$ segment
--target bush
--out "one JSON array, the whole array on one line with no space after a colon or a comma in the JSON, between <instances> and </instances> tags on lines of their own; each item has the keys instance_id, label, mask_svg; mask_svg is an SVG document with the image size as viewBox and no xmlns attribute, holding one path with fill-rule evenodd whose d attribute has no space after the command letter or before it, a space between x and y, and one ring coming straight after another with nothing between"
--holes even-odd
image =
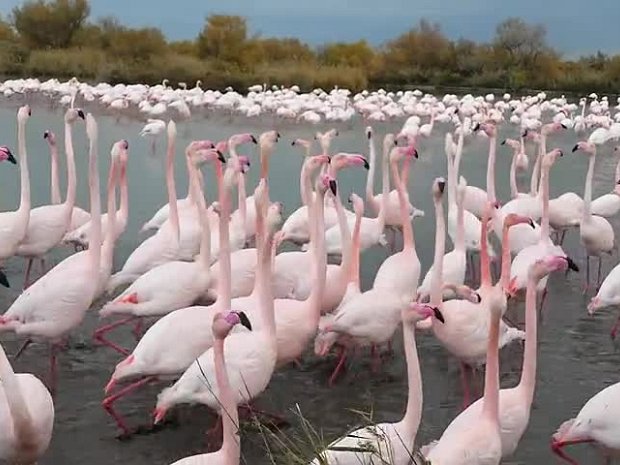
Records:
<instances>
[{"instance_id":1,"label":"bush","mask_svg":"<svg viewBox=\"0 0 620 465\"><path fill-rule=\"evenodd\" d=\"M89 48L79 49L71 49L34 50L30 55L28 60L25 65L25 69L28 74L32 76L63 78L70 78L74 76L84 79L98 79L105 64L106 58L104 53L98 50Z\"/></svg>"}]
</instances>

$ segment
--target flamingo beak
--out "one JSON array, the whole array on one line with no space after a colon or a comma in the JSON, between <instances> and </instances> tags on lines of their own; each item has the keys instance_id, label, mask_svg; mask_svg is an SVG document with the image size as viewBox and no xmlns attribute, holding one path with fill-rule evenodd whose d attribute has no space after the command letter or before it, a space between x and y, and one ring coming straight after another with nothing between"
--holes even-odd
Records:
<instances>
[{"instance_id":1,"label":"flamingo beak","mask_svg":"<svg viewBox=\"0 0 620 465\"><path fill-rule=\"evenodd\" d=\"M445 183L444 181L440 181L439 183L438 181L438 187L441 193L443 194L445 189Z\"/></svg>"},{"instance_id":2,"label":"flamingo beak","mask_svg":"<svg viewBox=\"0 0 620 465\"><path fill-rule=\"evenodd\" d=\"M252 135L250 137L251 142L255 144L257 144L258 143L256 138Z\"/></svg>"},{"instance_id":3,"label":"flamingo beak","mask_svg":"<svg viewBox=\"0 0 620 465\"><path fill-rule=\"evenodd\" d=\"M337 185L336 180L333 180L333 179L329 181L329 188L334 196L337 195Z\"/></svg>"},{"instance_id":4,"label":"flamingo beak","mask_svg":"<svg viewBox=\"0 0 620 465\"><path fill-rule=\"evenodd\" d=\"M156 407L153 413L154 418L153 423L156 425L160 423L162 421L166 414L166 409L161 407Z\"/></svg>"},{"instance_id":5,"label":"flamingo beak","mask_svg":"<svg viewBox=\"0 0 620 465\"><path fill-rule=\"evenodd\" d=\"M5 287L10 289L10 285L6 275L1 269L0 271L0 284Z\"/></svg>"},{"instance_id":6,"label":"flamingo beak","mask_svg":"<svg viewBox=\"0 0 620 465\"><path fill-rule=\"evenodd\" d=\"M15 158L11 152L11 151L7 149L7 159L10 163L15 164L17 164L17 162Z\"/></svg>"},{"instance_id":7,"label":"flamingo beak","mask_svg":"<svg viewBox=\"0 0 620 465\"><path fill-rule=\"evenodd\" d=\"M366 170L369 170L370 166L368 161L365 159L364 158L363 165Z\"/></svg>"},{"instance_id":8,"label":"flamingo beak","mask_svg":"<svg viewBox=\"0 0 620 465\"><path fill-rule=\"evenodd\" d=\"M76 111L78 112L77 113L80 118L84 120L85 120L85 116L84 112L80 109Z\"/></svg>"},{"instance_id":9,"label":"flamingo beak","mask_svg":"<svg viewBox=\"0 0 620 465\"><path fill-rule=\"evenodd\" d=\"M560 123L560 124L563 129L567 129L568 127L564 124Z\"/></svg>"},{"instance_id":10,"label":"flamingo beak","mask_svg":"<svg viewBox=\"0 0 620 465\"><path fill-rule=\"evenodd\" d=\"M506 140L504 140L499 144L504 145L506 144Z\"/></svg>"},{"instance_id":11,"label":"flamingo beak","mask_svg":"<svg viewBox=\"0 0 620 465\"><path fill-rule=\"evenodd\" d=\"M445 320L443 315L437 307L432 307L433 313L435 318L442 323L445 323Z\"/></svg>"},{"instance_id":12,"label":"flamingo beak","mask_svg":"<svg viewBox=\"0 0 620 465\"><path fill-rule=\"evenodd\" d=\"M573 152L573 153L577 151L578 149L579 151L579 145L577 144L572 148L571 152Z\"/></svg>"},{"instance_id":13,"label":"flamingo beak","mask_svg":"<svg viewBox=\"0 0 620 465\"><path fill-rule=\"evenodd\" d=\"M480 304L482 299L481 298L480 294L477 292L474 293L476 299L476 303L479 304Z\"/></svg>"},{"instance_id":14,"label":"flamingo beak","mask_svg":"<svg viewBox=\"0 0 620 465\"><path fill-rule=\"evenodd\" d=\"M242 312L237 312L238 315L240 320L240 323L249 330L252 331L252 326L250 321L245 313L241 311Z\"/></svg>"},{"instance_id":15,"label":"flamingo beak","mask_svg":"<svg viewBox=\"0 0 620 465\"><path fill-rule=\"evenodd\" d=\"M534 230L536 226L533 220L531 219L530 218L528 223Z\"/></svg>"},{"instance_id":16,"label":"flamingo beak","mask_svg":"<svg viewBox=\"0 0 620 465\"><path fill-rule=\"evenodd\" d=\"M224 156L221 151L217 150L218 159L222 164L226 164L226 160Z\"/></svg>"},{"instance_id":17,"label":"flamingo beak","mask_svg":"<svg viewBox=\"0 0 620 465\"><path fill-rule=\"evenodd\" d=\"M566 258L568 265L568 269L573 270L571 271L579 272L580 270L578 266L570 257L566 257Z\"/></svg>"}]
</instances>

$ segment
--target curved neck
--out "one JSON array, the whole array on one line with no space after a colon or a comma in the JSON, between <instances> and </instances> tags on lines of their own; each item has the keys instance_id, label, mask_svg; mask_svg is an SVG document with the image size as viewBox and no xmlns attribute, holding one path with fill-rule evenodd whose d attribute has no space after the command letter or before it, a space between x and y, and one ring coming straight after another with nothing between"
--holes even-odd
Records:
<instances>
[{"instance_id":1,"label":"curved neck","mask_svg":"<svg viewBox=\"0 0 620 465\"><path fill-rule=\"evenodd\" d=\"M422 380L415 338L415 325L411 322L404 322L403 327L403 341L407 366L408 388L408 396L406 410L402 422L405 428L406 437L415 438L420 424L422 414L423 400Z\"/></svg>"},{"instance_id":2,"label":"curved neck","mask_svg":"<svg viewBox=\"0 0 620 465\"><path fill-rule=\"evenodd\" d=\"M246 181L244 173L238 173L237 177L238 195L238 205L239 213L241 221L242 230L245 231L247 218L247 212L246 197L247 199L246 190Z\"/></svg>"},{"instance_id":3,"label":"curved neck","mask_svg":"<svg viewBox=\"0 0 620 465\"><path fill-rule=\"evenodd\" d=\"M310 170L307 163L303 163L300 175L300 192L302 204L309 208L312 197L311 175ZM305 159L308 160L308 158Z\"/></svg>"},{"instance_id":4,"label":"curved neck","mask_svg":"<svg viewBox=\"0 0 620 465\"><path fill-rule=\"evenodd\" d=\"M49 144L51 159L51 203L56 205L61 203L61 198L59 182L59 169L58 150L56 144Z\"/></svg>"},{"instance_id":5,"label":"curved neck","mask_svg":"<svg viewBox=\"0 0 620 465\"><path fill-rule=\"evenodd\" d=\"M486 212L483 216L482 224L480 234L481 234L480 243L480 259L481 281L480 283L481 287L488 287L492 285L491 281L490 268L490 259L488 249L488 240L487 235L489 216Z\"/></svg>"},{"instance_id":6,"label":"curved neck","mask_svg":"<svg viewBox=\"0 0 620 465\"><path fill-rule=\"evenodd\" d=\"M193 196L195 200L195 206L201 226L201 239L198 260L201 265L203 270L208 271L210 270L211 260L211 234L209 218L206 209L206 204L202 190L202 186L199 177L199 169L193 168L190 174L190 186L193 191Z\"/></svg>"},{"instance_id":7,"label":"curved neck","mask_svg":"<svg viewBox=\"0 0 620 465\"><path fill-rule=\"evenodd\" d=\"M540 172L542 160L543 155L546 153L546 135L541 132L538 152L535 164L533 169L531 181L531 195L537 195L538 191L540 176Z\"/></svg>"},{"instance_id":8,"label":"curved neck","mask_svg":"<svg viewBox=\"0 0 620 465\"><path fill-rule=\"evenodd\" d=\"M367 174L366 185L366 201L370 203L374 202L374 182L376 167L376 150L373 137L370 137L368 142L369 144L369 169Z\"/></svg>"},{"instance_id":9,"label":"curved neck","mask_svg":"<svg viewBox=\"0 0 620 465\"><path fill-rule=\"evenodd\" d=\"M461 251L461 252L465 251L465 241L464 218L464 197L465 193L457 195L457 228L456 235L455 246L454 250Z\"/></svg>"},{"instance_id":10,"label":"curved neck","mask_svg":"<svg viewBox=\"0 0 620 465\"><path fill-rule=\"evenodd\" d=\"M352 238L351 233L345 212L339 194L335 198L335 206L341 238L342 246L342 258L340 268L347 276L350 271L352 260Z\"/></svg>"},{"instance_id":11,"label":"curved neck","mask_svg":"<svg viewBox=\"0 0 620 465\"><path fill-rule=\"evenodd\" d=\"M273 152L273 147L270 146L265 148L265 144L261 144L260 149L260 163L261 167L260 178L263 179L268 179L269 171L269 166L270 158Z\"/></svg>"},{"instance_id":12,"label":"curved neck","mask_svg":"<svg viewBox=\"0 0 620 465\"><path fill-rule=\"evenodd\" d=\"M495 181L495 173L496 151L496 137L494 136L489 138L489 153L487 167L487 175L486 179L488 200L491 202L496 202Z\"/></svg>"},{"instance_id":13,"label":"curved neck","mask_svg":"<svg viewBox=\"0 0 620 465\"><path fill-rule=\"evenodd\" d=\"M220 206L219 233L219 253L218 257L219 267L219 276L217 285L218 299L221 297L223 308L228 309L231 305L231 282L230 233L229 227L231 207L231 195L230 188L222 184L219 197ZM258 211L257 217L261 215Z\"/></svg>"},{"instance_id":14,"label":"curved neck","mask_svg":"<svg viewBox=\"0 0 620 465\"><path fill-rule=\"evenodd\" d=\"M20 168L20 174L21 194L19 210L23 210L28 216L31 207L30 186L29 174L25 136L25 119L18 119L18 146L20 158L19 162Z\"/></svg>"},{"instance_id":15,"label":"curved neck","mask_svg":"<svg viewBox=\"0 0 620 465\"><path fill-rule=\"evenodd\" d=\"M112 158L107 183L107 220L108 222L103 246L104 248L104 253L108 258L112 256L113 244L115 239L116 223L116 219L117 215L116 210L116 193L115 191L116 185L122 177L118 172L119 170L118 165L122 165L122 162Z\"/></svg>"},{"instance_id":16,"label":"curved neck","mask_svg":"<svg viewBox=\"0 0 620 465\"><path fill-rule=\"evenodd\" d=\"M525 318L526 332L524 354L521 378L518 387L525 390L527 398L527 406L531 405L533 398L536 380L537 350L537 313L536 308L537 288L538 280L529 276L526 291Z\"/></svg>"},{"instance_id":17,"label":"curved neck","mask_svg":"<svg viewBox=\"0 0 620 465\"><path fill-rule=\"evenodd\" d=\"M515 151L512 158L510 169L510 180L511 198L517 198L518 194L518 188L516 178L516 169L518 153Z\"/></svg>"},{"instance_id":18,"label":"curved neck","mask_svg":"<svg viewBox=\"0 0 620 465\"><path fill-rule=\"evenodd\" d=\"M89 178L90 196L91 218L91 226L88 252L90 253L93 266L92 271L95 277L94 279L98 279L100 270L101 254L101 210L100 191L97 158L97 136L93 136L89 142Z\"/></svg>"},{"instance_id":19,"label":"curved neck","mask_svg":"<svg viewBox=\"0 0 620 465\"><path fill-rule=\"evenodd\" d=\"M240 447L238 431L239 418L238 417L238 409L234 397L226 369L224 353L224 339L219 338L215 338L213 346L215 373L221 407L222 424L223 429L222 444L221 448L226 458L226 463L234 464L239 463L240 453Z\"/></svg>"},{"instance_id":20,"label":"curved neck","mask_svg":"<svg viewBox=\"0 0 620 465\"><path fill-rule=\"evenodd\" d=\"M177 244L180 242L180 232L179 217L176 193L176 189L174 175L175 142L174 137L168 139L166 166L166 181L169 206L169 217L173 230L173 234Z\"/></svg>"},{"instance_id":21,"label":"curved neck","mask_svg":"<svg viewBox=\"0 0 620 465\"><path fill-rule=\"evenodd\" d=\"M443 206L440 198L435 198L434 202L436 218L435 249L433 267L433 273L431 277L431 284L430 303L434 305L440 305L442 300L442 288L443 258L445 251L445 224Z\"/></svg>"},{"instance_id":22,"label":"curved neck","mask_svg":"<svg viewBox=\"0 0 620 465\"><path fill-rule=\"evenodd\" d=\"M26 440L35 433L32 423L32 419L28 410L26 401L23 396L20 387L18 378L14 372L6 355L2 346L0 344L0 378L2 382L0 386L6 397L11 417L17 438L20 440Z\"/></svg>"},{"instance_id":23,"label":"curved neck","mask_svg":"<svg viewBox=\"0 0 620 465\"><path fill-rule=\"evenodd\" d=\"M541 231L541 240L549 240L549 186L550 166L543 166L541 170L541 182L542 204Z\"/></svg>"},{"instance_id":24,"label":"curved neck","mask_svg":"<svg viewBox=\"0 0 620 465\"><path fill-rule=\"evenodd\" d=\"M584 203L582 217L582 221L586 222L586 221L590 219L591 213L592 187L592 183L595 161L595 152L590 156L586 178L584 194Z\"/></svg>"},{"instance_id":25,"label":"curved neck","mask_svg":"<svg viewBox=\"0 0 620 465\"><path fill-rule=\"evenodd\" d=\"M489 336L487 350L485 379L483 403L483 414L487 415L492 421L498 422L499 386L499 362L498 358L499 340L499 327L501 316L500 312L495 311L487 306L487 310L490 314Z\"/></svg>"},{"instance_id":26,"label":"curved neck","mask_svg":"<svg viewBox=\"0 0 620 465\"><path fill-rule=\"evenodd\" d=\"M65 145L67 165L67 187L65 205L70 212L72 212L76 196L76 175L75 158L72 140L72 123L65 123Z\"/></svg>"},{"instance_id":27,"label":"curved neck","mask_svg":"<svg viewBox=\"0 0 620 465\"><path fill-rule=\"evenodd\" d=\"M406 188L398 172L397 161L391 161L392 174L397 189L401 219L403 230L403 250L411 250L416 257L416 255L414 232L408 210L408 202Z\"/></svg>"}]
</instances>

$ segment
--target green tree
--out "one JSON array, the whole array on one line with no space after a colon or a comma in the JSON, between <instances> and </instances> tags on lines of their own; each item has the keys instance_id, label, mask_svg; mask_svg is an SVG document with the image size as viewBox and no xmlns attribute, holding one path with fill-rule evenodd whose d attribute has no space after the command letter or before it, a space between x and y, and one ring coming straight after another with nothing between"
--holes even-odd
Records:
<instances>
[{"instance_id":1,"label":"green tree","mask_svg":"<svg viewBox=\"0 0 620 465\"><path fill-rule=\"evenodd\" d=\"M509 18L498 25L496 29L496 34L493 43L495 47L505 58L508 66L533 66L540 55L548 50L546 42L546 28L541 24L531 25L519 18Z\"/></svg>"},{"instance_id":2,"label":"green tree","mask_svg":"<svg viewBox=\"0 0 620 465\"><path fill-rule=\"evenodd\" d=\"M4 21L2 17L0 15L0 41L11 41L15 39L15 34L11 26L8 22Z\"/></svg>"},{"instance_id":3,"label":"green tree","mask_svg":"<svg viewBox=\"0 0 620 465\"><path fill-rule=\"evenodd\" d=\"M199 56L205 58L212 58L235 63L242 63L242 53L247 41L247 26L245 18L239 16L219 15L212 15L207 18L206 23L197 40Z\"/></svg>"},{"instance_id":4,"label":"green tree","mask_svg":"<svg viewBox=\"0 0 620 465\"><path fill-rule=\"evenodd\" d=\"M12 11L12 18L13 24L19 35L26 45L32 48L65 48L69 46L74 36L84 23L90 12L90 8L87 0L54 0L49 2L42 0L28 0L20 6L15 7Z\"/></svg>"}]
</instances>

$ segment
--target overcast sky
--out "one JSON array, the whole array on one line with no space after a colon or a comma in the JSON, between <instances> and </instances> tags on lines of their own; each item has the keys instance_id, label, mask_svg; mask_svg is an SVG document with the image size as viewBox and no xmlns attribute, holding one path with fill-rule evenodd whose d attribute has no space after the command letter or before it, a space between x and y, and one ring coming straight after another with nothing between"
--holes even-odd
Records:
<instances>
[{"instance_id":1,"label":"overcast sky","mask_svg":"<svg viewBox=\"0 0 620 465\"><path fill-rule=\"evenodd\" d=\"M117 16L123 23L133 26L158 26L172 39L192 39L201 28L205 16L211 13L243 14L248 20L251 32L267 36L295 36L314 45L331 41L365 39L374 44L380 44L415 25L420 18L427 18L440 24L444 32L452 38L464 37L484 42L492 37L497 23L509 16L519 16L528 21L547 25L549 43L567 55L572 56L599 50L613 53L620 52L620 0L378 0L134 0L91 0L92 16L97 17L109 15ZM0 0L0 13L6 15L21 0Z\"/></svg>"}]
</instances>

